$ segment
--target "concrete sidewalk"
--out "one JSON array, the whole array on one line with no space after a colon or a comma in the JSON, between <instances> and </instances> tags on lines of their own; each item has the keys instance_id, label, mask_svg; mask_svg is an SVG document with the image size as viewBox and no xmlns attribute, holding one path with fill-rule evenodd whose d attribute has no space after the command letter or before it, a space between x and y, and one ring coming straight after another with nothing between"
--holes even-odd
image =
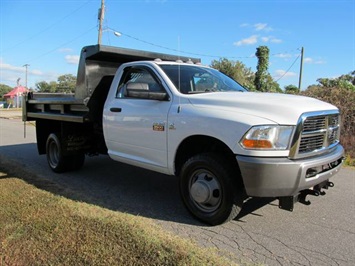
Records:
<instances>
[{"instance_id":1,"label":"concrete sidewalk","mask_svg":"<svg viewBox=\"0 0 355 266\"><path fill-rule=\"evenodd\" d=\"M22 109L13 109L9 108L11 109L0 109L0 118L7 119L22 119Z\"/></svg>"}]
</instances>

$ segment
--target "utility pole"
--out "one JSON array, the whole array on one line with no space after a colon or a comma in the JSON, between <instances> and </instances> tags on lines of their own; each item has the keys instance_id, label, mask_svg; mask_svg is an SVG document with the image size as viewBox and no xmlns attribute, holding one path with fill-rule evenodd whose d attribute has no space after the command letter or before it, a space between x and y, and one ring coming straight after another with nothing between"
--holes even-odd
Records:
<instances>
[{"instance_id":1,"label":"utility pole","mask_svg":"<svg viewBox=\"0 0 355 266\"><path fill-rule=\"evenodd\" d=\"M99 25L98 40L98 44L101 45L102 33L102 27L104 16L105 9L105 5L104 0L101 0L101 7L100 7L98 15Z\"/></svg>"},{"instance_id":2,"label":"utility pole","mask_svg":"<svg viewBox=\"0 0 355 266\"><path fill-rule=\"evenodd\" d=\"M304 47L302 47L301 50L301 56L300 69L299 80L299 84L298 88L300 92L301 90L302 74L303 70L303 65L304 51Z\"/></svg>"},{"instance_id":3,"label":"utility pole","mask_svg":"<svg viewBox=\"0 0 355 266\"><path fill-rule=\"evenodd\" d=\"M30 65L28 64L26 64L22 66L26 68L25 73L25 84L26 90L28 88L27 85L28 87L27 83L28 79L27 80L28 76L28 68Z\"/></svg>"}]
</instances>

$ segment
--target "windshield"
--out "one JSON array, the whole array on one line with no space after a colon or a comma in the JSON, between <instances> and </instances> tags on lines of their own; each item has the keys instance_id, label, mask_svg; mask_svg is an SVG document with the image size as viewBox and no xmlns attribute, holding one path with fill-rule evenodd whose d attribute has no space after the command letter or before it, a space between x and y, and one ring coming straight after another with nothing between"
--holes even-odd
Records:
<instances>
[{"instance_id":1,"label":"windshield","mask_svg":"<svg viewBox=\"0 0 355 266\"><path fill-rule=\"evenodd\" d=\"M216 91L220 92L229 91L243 91L241 92L248 91L238 83L232 79L218 71L214 69L210 68L200 67L192 65L159 65L174 84L177 89L182 93L187 94L210 92L214 92Z\"/></svg>"}]
</instances>

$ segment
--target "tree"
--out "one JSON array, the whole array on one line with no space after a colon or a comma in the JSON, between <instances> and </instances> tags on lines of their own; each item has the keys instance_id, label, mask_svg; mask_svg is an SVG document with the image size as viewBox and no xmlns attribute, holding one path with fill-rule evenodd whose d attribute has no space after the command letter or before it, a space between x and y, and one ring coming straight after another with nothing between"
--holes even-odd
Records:
<instances>
[{"instance_id":1,"label":"tree","mask_svg":"<svg viewBox=\"0 0 355 266\"><path fill-rule=\"evenodd\" d=\"M355 91L355 71L353 71L348 74L342 75L340 77L331 79L327 78L321 78L317 79L317 81L320 85L320 86L328 88L340 88L349 89Z\"/></svg>"},{"instance_id":2,"label":"tree","mask_svg":"<svg viewBox=\"0 0 355 266\"><path fill-rule=\"evenodd\" d=\"M232 61L225 58L220 59L212 61L210 66L216 69L235 80L239 83L246 88L250 90L255 90L254 83L254 77L255 75L250 68L247 68L242 62L238 61Z\"/></svg>"},{"instance_id":3,"label":"tree","mask_svg":"<svg viewBox=\"0 0 355 266\"><path fill-rule=\"evenodd\" d=\"M73 93L75 92L76 82L76 78L74 75L70 74L66 74L58 77L58 81L57 92L66 93Z\"/></svg>"},{"instance_id":4,"label":"tree","mask_svg":"<svg viewBox=\"0 0 355 266\"><path fill-rule=\"evenodd\" d=\"M9 86L4 84L0 84L0 100L3 100L3 96L12 90L13 89Z\"/></svg>"},{"instance_id":5,"label":"tree","mask_svg":"<svg viewBox=\"0 0 355 266\"><path fill-rule=\"evenodd\" d=\"M269 52L269 48L266 46L259 46L255 54L258 59L257 70L255 74L255 79L254 83L257 91L264 91L262 92L268 91L267 84L268 78Z\"/></svg>"},{"instance_id":6,"label":"tree","mask_svg":"<svg viewBox=\"0 0 355 266\"><path fill-rule=\"evenodd\" d=\"M299 94L300 91L298 87L294 85L288 85L284 87L285 91L285 93L290 94Z\"/></svg>"},{"instance_id":7,"label":"tree","mask_svg":"<svg viewBox=\"0 0 355 266\"><path fill-rule=\"evenodd\" d=\"M280 93L284 93L282 89L281 89L279 84L275 81L273 79L270 74L267 74L266 79L266 91L269 92Z\"/></svg>"},{"instance_id":8,"label":"tree","mask_svg":"<svg viewBox=\"0 0 355 266\"><path fill-rule=\"evenodd\" d=\"M355 70L349 73L350 74L345 75L354 86L355 86Z\"/></svg>"},{"instance_id":9,"label":"tree","mask_svg":"<svg viewBox=\"0 0 355 266\"><path fill-rule=\"evenodd\" d=\"M257 91L266 92L272 92L283 93L283 92L279 85L276 81L274 81L268 71L269 61L269 48L266 46L259 46L255 54L258 58L257 71L255 74L254 84Z\"/></svg>"},{"instance_id":10,"label":"tree","mask_svg":"<svg viewBox=\"0 0 355 266\"><path fill-rule=\"evenodd\" d=\"M332 104L336 106L340 109L341 117L341 127L340 140L345 150L345 154L354 160L354 164L355 162L355 122L355 90L350 90L346 88L336 87L326 87L319 85L312 85L307 88L307 90L301 92L301 94L307 96L316 98Z\"/></svg>"},{"instance_id":11,"label":"tree","mask_svg":"<svg viewBox=\"0 0 355 266\"><path fill-rule=\"evenodd\" d=\"M221 59L212 61L210 66L215 69L216 69L228 76L232 78L234 77L235 73L234 62L227 59L227 58L223 58Z\"/></svg>"},{"instance_id":12,"label":"tree","mask_svg":"<svg viewBox=\"0 0 355 266\"><path fill-rule=\"evenodd\" d=\"M36 88L39 91L37 92L48 93L55 93L57 90L57 83L54 81L50 81L52 82L48 83L45 81L40 81L35 84Z\"/></svg>"},{"instance_id":13,"label":"tree","mask_svg":"<svg viewBox=\"0 0 355 266\"><path fill-rule=\"evenodd\" d=\"M42 81L36 83L36 87L39 92L48 93L73 93L75 92L76 82L76 78L74 75L70 74L66 74L58 77L57 82L53 81L50 82Z\"/></svg>"}]
</instances>

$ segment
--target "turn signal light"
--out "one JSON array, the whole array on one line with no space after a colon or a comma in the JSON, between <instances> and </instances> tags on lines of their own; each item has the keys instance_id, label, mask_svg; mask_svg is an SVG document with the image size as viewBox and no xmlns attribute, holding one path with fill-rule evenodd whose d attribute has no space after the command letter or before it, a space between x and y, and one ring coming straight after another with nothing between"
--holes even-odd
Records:
<instances>
[{"instance_id":1,"label":"turn signal light","mask_svg":"<svg viewBox=\"0 0 355 266\"><path fill-rule=\"evenodd\" d=\"M244 139L242 142L242 143L245 148L256 149L271 149L272 147L272 145L270 141L266 140L256 140Z\"/></svg>"}]
</instances>

